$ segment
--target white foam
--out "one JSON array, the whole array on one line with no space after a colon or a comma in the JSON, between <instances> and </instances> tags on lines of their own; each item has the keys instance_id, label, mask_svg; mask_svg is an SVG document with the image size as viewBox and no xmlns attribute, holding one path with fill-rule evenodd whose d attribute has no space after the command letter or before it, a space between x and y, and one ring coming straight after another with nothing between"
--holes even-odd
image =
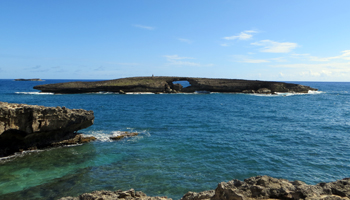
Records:
<instances>
[{"instance_id":1,"label":"white foam","mask_svg":"<svg viewBox=\"0 0 350 200\"><path fill-rule=\"evenodd\" d=\"M153 94L155 93L149 92L127 92L124 94Z\"/></svg>"},{"instance_id":2,"label":"white foam","mask_svg":"<svg viewBox=\"0 0 350 200\"><path fill-rule=\"evenodd\" d=\"M126 132L127 131L113 131L109 132L101 131L93 131L90 133L84 134L84 136L91 136L96 137L97 140L103 142L111 142L114 141L109 138L112 137L118 136ZM150 136L149 132L145 130L141 131L134 131L134 128L125 128L129 131L127 132L135 132L139 133L139 135L133 138L141 138L144 136Z\"/></svg>"},{"instance_id":3,"label":"white foam","mask_svg":"<svg viewBox=\"0 0 350 200\"><path fill-rule=\"evenodd\" d=\"M94 94L117 94L119 93L111 92L100 92L102 91L95 93L91 93Z\"/></svg>"},{"instance_id":4,"label":"white foam","mask_svg":"<svg viewBox=\"0 0 350 200\"><path fill-rule=\"evenodd\" d=\"M320 91L314 91L310 90L309 89L308 94L321 94L326 92Z\"/></svg>"},{"instance_id":5,"label":"white foam","mask_svg":"<svg viewBox=\"0 0 350 200\"><path fill-rule=\"evenodd\" d=\"M39 92L14 92L17 94L21 94L36 95L53 95L54 93Z\"/></svg>"}]
</instances>

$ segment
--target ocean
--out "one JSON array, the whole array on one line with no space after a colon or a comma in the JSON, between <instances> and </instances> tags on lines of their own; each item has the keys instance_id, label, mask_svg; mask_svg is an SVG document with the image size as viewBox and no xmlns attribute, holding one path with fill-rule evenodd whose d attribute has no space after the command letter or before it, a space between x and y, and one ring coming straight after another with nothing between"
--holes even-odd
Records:
<instances>
[{"instance_id":1,"label":"ocean","mask_svg":"<svg viewBox=\"0 0 350 200\"><path fill-rule=\"evenodd\" d=\"M32 88L36 85L71 81L75 80L47 80L43 82L21 82L2 79L0 83L0 101L14 103L50 106L64 106L71 109L81 109L93 110L95 114L95 124L79 132L89 136L96 136L98 140L87 144L39 151L27 152L7 161L0 161L0 199L56 199L66 196L75 196L96 190L126 190L133 188L150 196L167 196L178 200L188 191L200 192L206 190L215 189L218 183L235 179L243 180L253 176L264 175L291 180L300 180L310 184L333 181L350 176L350 82L292 82L316 88L320 91L303 94L256 95L248 94L132 94L124 95L109 93L83 94L68 94L56 95L48 93L40 93ZM119 134L123 131L138 132L138 136L116 141L109 140L110 136Z\"/></svg>"}]
</instances>

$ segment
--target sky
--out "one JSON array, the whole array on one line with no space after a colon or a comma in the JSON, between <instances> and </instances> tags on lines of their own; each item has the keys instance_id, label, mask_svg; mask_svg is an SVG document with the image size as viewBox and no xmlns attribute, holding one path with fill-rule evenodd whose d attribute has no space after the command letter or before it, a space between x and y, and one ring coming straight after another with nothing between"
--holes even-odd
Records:
<instances>
[{"instance_id":1,"label":"sky","mask_svg":"<svg viewBox=\"0 0 350 200\"><path fill-rule=\"evenodd\" d=\"M53 79L112 79L139 76L174 76L281 81L343 81L350 82L350 0L295 0L291 1L283 0L102 0L61 0L57 1L37 0L0 0L0 79L30 78Z\"/></svg>"}]
</instances>

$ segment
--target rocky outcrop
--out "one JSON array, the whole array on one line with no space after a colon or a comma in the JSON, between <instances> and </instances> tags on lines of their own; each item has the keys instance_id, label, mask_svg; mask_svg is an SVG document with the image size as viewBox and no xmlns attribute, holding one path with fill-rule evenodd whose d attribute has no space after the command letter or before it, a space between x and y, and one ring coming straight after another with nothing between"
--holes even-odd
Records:
<instances>
[{"instance_id":1,"label":"rocky outcrop","mask_svg":"<svg viewBox=\"0 0 350 200\"><path fill-rule=\"evenodd\" d=\"M261 199L286 199L295 200L299 199L312 200L333 200L350 199L350 179L348 178L329 183L320 183L316 185L308 185L301 181L290 181L283 179L279 179L266 176L258 176L256 177L252 177L243 181L237 180L231 180L233 181L219 183L215 191L208 191L200 193L189 192L183 196L182 200L198 200L202 199L215 200L238 200Z\"/></svg>"},{"instance_id":2,"label":"rocky outcrop","mask_svg":"<svg viewBox=\"0 0 350 200\"><path fill-rule=\"evenodd\" d=\"M136 136L139 134L135 132L129 133L131 132L123 132L122 134L115 136L110 137L111 140L119 140L124 138L125 137L131 137Z\"/></svg>"},{"instance_id":3,"label":"rocky outcrop","mask_svg":"<svg viewBox=\"0 0 350 200\"><path fill-rule=\"evenodd\" d=\"M94 120L94 116L93 111L88 111L80 109L68 109L64 107L47 107L41 106L0 102L0 156L4 156L12 154L15 152L31 149L35 149L59 145L58 143L64 140L73 139L77 136L77 131L88 127L92 125ZM79 138L75 140L85 140L83 139Z\"/></svg>"},{"instance_id":4,"label":"rocky outcrop","mask_svg":"<svg viewBox=\"0 0 350 200\"><path fill-rule=\"evenodd\" d=\"M350 199L350 178L347 178L333 182L327 183L320 183L316 185L308 185L301 181L290 181L283 179L279 179L266 176L257 176L246 179L243 181L237 180L233 180L226 182L219 183L215 190L206 191L198 193L194 192L187 192L180 200L246 200L269 199L282 199L297 200L301 199L310 200L341 200ZM132 189L128 191L98 191L83 194L78 197L65 197L59 200L125 200L166 200L166 197L149 197L145 194L141 192L136 192Z\"/></svg>"},{"instance_id":5,"label":"rocky outcrop","mask_svg":"<svg viewBox=\"0 0 350 200\"><path fill-rule=\"evenodd\" d=\"M133 190L135 189L131 189L127 191L117 190L119 191L96 191L91 193L87 193L83 194L78 197L64 197L58 200L172 200L171 198L163 197L150 197L145 194L145 193L138 191Z\"/></svg>"},{"instance_id":6,"label":"rocky outcrop","mask_svg":"<svg viewBox=\"0 0 350 200\"><path fill-rule=\"evenodd\" d=\"M131 92L141 92L164 93L174 93L178 92L187 93L192 93L196 91L218 92L227 93L261 93L266 94L270 93L283 92L308 93L309 90L317 90L317 89L297 84L278 82L248 80L232 79L219 79L201 78L179 77L133 77L129 78L125 78L106 81L86 82L70 82L53 84L39 85L34 87L34 89L41 90L41 92L64 93L83 93L106 92L124 93ZM191 86L185 87L179 84L174 84L175 81L187 81Z\"/></svg>"}]
</instances>

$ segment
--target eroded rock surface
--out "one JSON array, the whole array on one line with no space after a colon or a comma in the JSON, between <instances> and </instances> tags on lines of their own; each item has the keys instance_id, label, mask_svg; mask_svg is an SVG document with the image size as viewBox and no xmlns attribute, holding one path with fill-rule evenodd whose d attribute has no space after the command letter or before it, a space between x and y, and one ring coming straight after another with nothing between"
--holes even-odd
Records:
<instances>
[{"instance_id":1,"label":"eroded rock surface","mask_svg":"<svg viewBox=\"0 0 350 200\"><path fill-rule=\"evenodd\" d=\"M92 125L94 120L94 115L93 111L88 111L81 109L68 109L64 107L47 107L34 105L18 104L0 102L0 156L6 156L22 150L42 148L50 146L61 141L71 139L76 137L77 131L88 127Z\"/></svg>"},{"instance_id":2,"label":"eroded rock surface","mask_svg":"<svg viewBox=\"0 0 350 200\"><path fill-rule=\"evenodd\" d=\"M348 178L329 183L320 183L316 185L308 185L301 181L290 181L283 179L279 179L267 176L257 176L246 179L243 181L237 180L233 180L226 182L219 183L214 193L209 191L200 193L196 193L190 192L184 195L181 200L198 200L202 199L219 200L238 200L261 199L287 199L323 200L331 200L350 199L350 179ZM202 195L207 194L209 195Z\"/></svg>"},{"instance_id":3,"label":"eroded rock surface","mask_svg":"<svg viewBox=\"0 0 350 200\"><path fill-rule=\"evenodd\" d=\"M243 181L237 180L233 180L226 182L219 183L216 189L198 193L194 192L188 192L179 200L246 200L269 199L280 199L297 200L301 199L310 200L350 200L350 178L346 178L334 182L326 183L320 183L316 185L308 185L301 181L290 181L283 179L279 179L267 176L257 176L246 179ZM136 192L132 189L128 191L98 191L83 194L78 197L64 197L59 200L130 200L165 200L171 198L161 197L149 197L142 192Z\"/></svg>"},{"instance_id":4,"label":"eroded rock surface","mask_svg":"<svg viewBox=\"0 0 350 200\"><path fill-rule=\"evenodd\" d=\"M119 140L124 138L125 137L131 137L136 136L139 134L136 132L130 132L132 133L128 132L123 132L123 133L117 136L113 136L109 138L112 140Z\"/></svg>"},{"instance_id":5,"label":"eroded rock surface","mask_svg":"<svg viewBox=\"0 0 350 200\"><path fill-rule=\"evenodd\" d=\"M135 189L131 189L127 191L117 190L119 191L95 191L91 193L87 193L83 194L78 197L64 197L58 200L172 200L171 198L163 197L150 197L145 194L145 193L138 191L133 190Z\"/></svg>"}]
</instances>

